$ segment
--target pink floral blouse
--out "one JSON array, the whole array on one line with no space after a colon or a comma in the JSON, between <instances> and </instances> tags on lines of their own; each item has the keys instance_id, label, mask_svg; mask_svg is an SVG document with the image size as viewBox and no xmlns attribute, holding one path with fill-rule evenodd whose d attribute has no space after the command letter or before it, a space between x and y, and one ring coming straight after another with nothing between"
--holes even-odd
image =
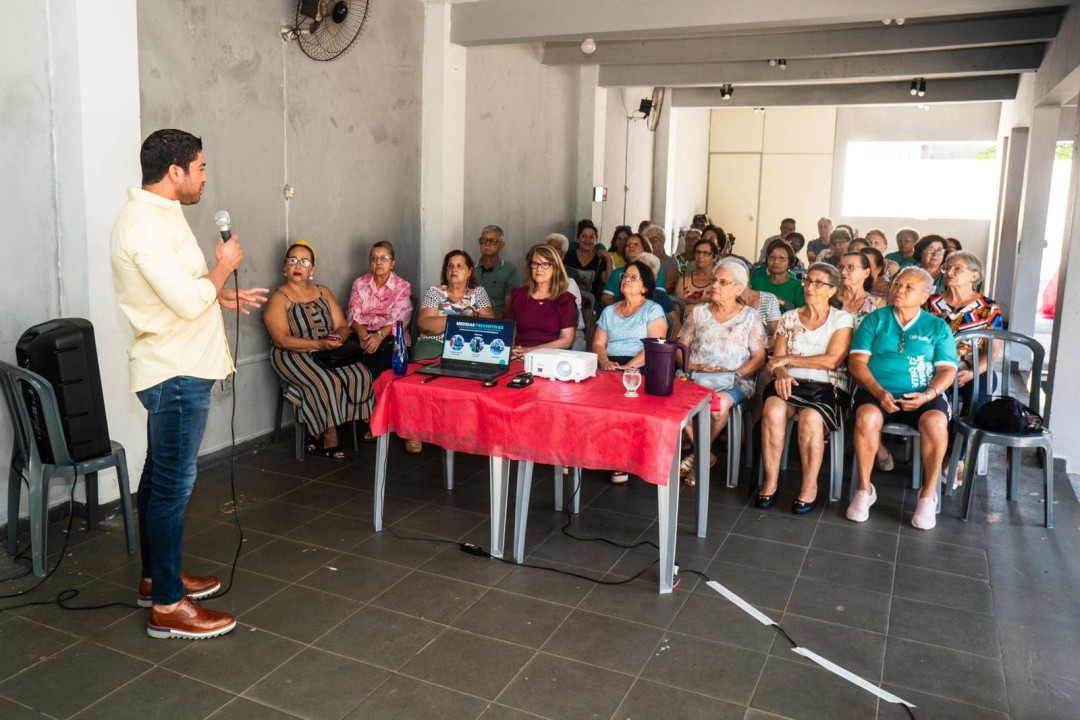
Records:
<instances>
[{"instance_id":1,"label":"pink floral blouse","mask_svg":"<svg viewBox=\"0 0 1080 720\"><path fill-rule=\"evenodd\" d=\"M347 317L350 324L355 322L371 330L395 323L400 320L407 326L412 315L411 287L409 282L392 272L381 289L376 287L372 274L368 273L358 278L352 286L348 308ZM407 332L405 342L409 341Z\"/></svg>"}]
</instances>

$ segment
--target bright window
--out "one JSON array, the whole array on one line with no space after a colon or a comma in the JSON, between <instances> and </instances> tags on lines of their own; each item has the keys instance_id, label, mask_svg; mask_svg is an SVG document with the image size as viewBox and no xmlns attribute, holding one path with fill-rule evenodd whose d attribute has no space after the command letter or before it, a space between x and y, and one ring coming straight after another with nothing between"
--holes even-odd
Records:
<instances>
[{"instance_id":1,"label":"bright window","mask_svg":"<svg viewBox=\"0 0 1080 720\"><path fill-rule=\"evenodd\" d=\"M991 219L994 213L998 179L996 152L993 140L980 142L849 142L847 146L842 215L852 217Z\"/></svg>"}]
</instances>

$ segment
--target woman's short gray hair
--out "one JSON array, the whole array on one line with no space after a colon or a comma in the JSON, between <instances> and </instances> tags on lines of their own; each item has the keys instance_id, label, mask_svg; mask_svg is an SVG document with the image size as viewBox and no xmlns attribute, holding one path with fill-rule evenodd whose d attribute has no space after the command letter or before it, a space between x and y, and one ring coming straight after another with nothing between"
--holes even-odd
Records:
<instances>
[{"instance_id":1,"label":"woman's short gray hair","mask_svg":"<svg viewBox=\"0 0 1080 720\"><path fill-rule=\"evenodd\" d=\"M913 266L908 266L900 270L894 278L893 282L897 281L903 276L907 274L913 274L917 276L922 280L924 287L924 291L929 295L933 295L935 291L935 282L933 276L921 267Z\"/></svg>"},{"instance_id":2,"label":"woman's short gray hair","mask_svg":"<svg viewBox=\"0 0 1080 720\"><path fill-rule=\"evenodd\" d=\"M651 225L640 232L644 237L650 240L659 239L662 243L666 243L666 231L662 226L656 225Z\"/></svg>"},{"instance_id":3,"label":"woman's short gray hair","mask_svg":"<svg viewBox=\"0 0 1080 720\"><path fill-rule=\"evenodd\" d=\"M724 270L729 273L736 284L746 286L748 283L748 273L744 264L738 260L725 258L716 266L716 270Z\"/></svg>"},{"instance_id":4,"label":"woman's short gray hair","mask_svg":"<svg viewBox=\"0 0 1080 720\"><path fill-rule=\"evenodd\" d=\"M558 243L562 253L565 254L569 249L569 240L565 235L558 233L553 233L546 236L545 242L550 245L553 240Z\"/></svg>"},{"instance_id":5,"label":"woman's short gray hair","mask_svg":"<svg viewBox=\"0 0 1080 720\"><path fill-rule=\"evenodd\" d=\"M977 273L979 277L973 284L974 288L979 288L984 278L984 267L980 258L972 252L964 251L956 251L948 255L947 262L957 259L962 260L969 271Z\"/></svg>"},{"instance_id":6,"label":"woman's short gray hair","mask_svg":"<svg viewBox=\"0 0 1080 720\"><path fill-rule=\"evenodd\" d=\"M653 272L654 276L658 276L660 269L661 263L658 257L654 254L650 252L643 252L637 256L637 261L642 262L649 266Z\"/></svg>"}]
</instances>

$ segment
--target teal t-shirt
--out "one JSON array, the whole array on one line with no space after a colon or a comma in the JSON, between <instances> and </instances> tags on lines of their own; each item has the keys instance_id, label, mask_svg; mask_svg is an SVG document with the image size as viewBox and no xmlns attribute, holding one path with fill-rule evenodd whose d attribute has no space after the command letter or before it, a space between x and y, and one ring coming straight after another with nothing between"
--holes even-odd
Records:
<instances>
[{"instance_id":1,"label":"teal t-shirt","mask_svg":"<svg viewBox=\"0 0 1080 720\"><path fill-rule=\"evenodd\" d=\"M625 266L614 269L610 276L604 289L604 294L611 294L616 302L622 300L623 296L621 290L621 278L626 269ZM656 279L656 288L665 288L665 279L664 272L660 271Z\"/></svg>"},{"instance_id":2,"label":"teal t-shirt","mask_svg":"<svg viewBox=\"0 0 1080 720\"><path fill-rule=\"evenodd\" d=\"M891 252L885 255L885 259L892 261L897 263L900 269L911 266L916 266L918 263L914 256L911 258L903 258L901 254L897 251Z\"/></svg>"},{"instance_id":3,"label":"teal t-shirt","mask_svg":"<svg viewBox=\"0 0 1080 720\"><path fill-rule=\"evenodd\" d=\"M869 355L868 368L878 383L895 397L911 392L924 392L939 365L957 366L956 342L948 325L942 319L922 310L905 328L901 327L892 307L883 307L866 316L856 330L852 339L850 355L862 354Z\"/></svg>"},{"instance_id":4,"label":"teal t-shirt","mask_svg":"<svg viewBox=\"0 0 1080 720\"><path fill-rule=\"evenodd\" d=\"M760 265L751 272L749 282L752 289L772 293L784 304L783 311L787 311L801 307L806 304L802 283L789 271L787 280L781 284L773 284L769 277L768 269Z\"/></svg>"}]
</instances>

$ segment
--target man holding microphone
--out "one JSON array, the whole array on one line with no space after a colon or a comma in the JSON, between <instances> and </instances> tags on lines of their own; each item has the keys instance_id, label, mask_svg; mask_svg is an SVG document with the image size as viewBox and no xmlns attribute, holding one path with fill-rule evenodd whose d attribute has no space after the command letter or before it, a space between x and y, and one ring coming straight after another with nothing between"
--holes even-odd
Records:
<instances>
[{"instance_id":1,"label":"man holding microphone","mask_svg":"<svg viewBox=\"0 0 1080 720\"><path fill-rule=\"evenodd\" d=\"M111 252L116 297L134 332L129 352L129 383L148 413L148 451L137 493L142 569L138 604L151 607L147 631L151 637L197 639L219 636L235 628L235 619L227 613L209 610L192 601L216 594L222 585L215 577L191 577L181 570L184 512L195 481L197 456L207 421L213 381L226 378L235 370L227 343L220 305L246 314L266 300L267 289L230 290L224 285L244 259L237 235L217 242L214 267L209 269L181 208L198 202L207 179L201 139L180 130L165 129L153 132L141 147L142 188L128 188L128 198L112 229Z\"/></svg>"}]
</instances>

